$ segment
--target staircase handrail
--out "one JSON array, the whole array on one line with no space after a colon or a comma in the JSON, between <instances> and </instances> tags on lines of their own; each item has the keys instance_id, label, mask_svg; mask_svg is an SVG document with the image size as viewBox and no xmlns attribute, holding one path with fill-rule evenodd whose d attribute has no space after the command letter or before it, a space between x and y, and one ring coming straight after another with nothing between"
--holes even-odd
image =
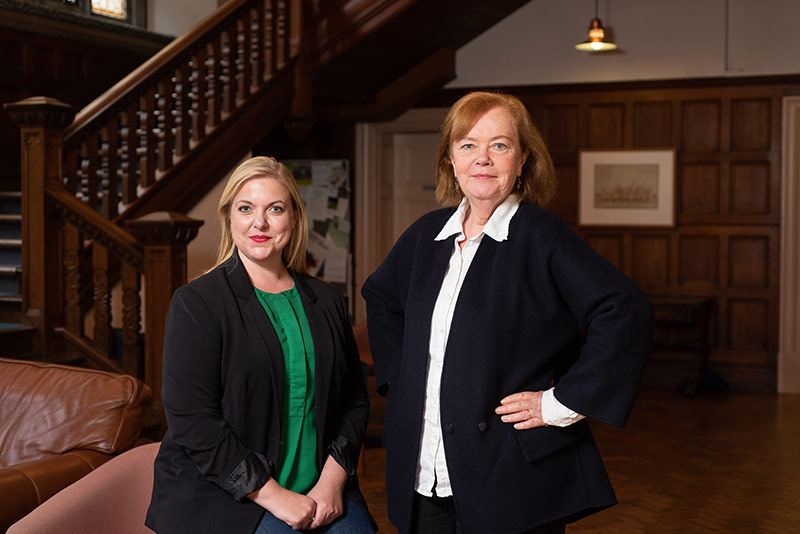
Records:
<instances>
[{"instance_id":1,"label":"staircase handrail","mask_svg":"<svg viewBox=\"0 0 800 534\"><path fill-rule=\"evenodd\" d=\"M166 188L178 197L208 191L230 168L212 168L202 155L212 140L219 148L219 138L232 128L264 136L263 128L251 126L256 117L241 118L244 114L270 112L271 116L261 122L275 125L282 117L280 110L289 111L284 100L291 97L297 42L291 31L296 0L230 0L184 35L175 40L78 113L70 125L64 130L62 184L69 192L119 226L132 217L160 209L188 210L199 198L180 199L165 209L163 200L154 199ZM228 150L220 164L232 166L244 153L244 147ZM263 102L272 98L272 108Z\"/></svg>"},{"instance_id":2,"label":"staircase handrail","mask_svg":"<svg viewBox=\"0 0 800 534\"><path fill-rule=\"evenodd\" d=\"M82 231L88 239L99 243L129 263L141 272L144 261L143 248L129 232L113 223L65 190L49 189L45 192L53 204L56 211L60 213L63 219L69 221Z\"/></svg>"},{"instance_id":3,"label":"staircase handrail","mask_svg":"<svg viewBox=\"0 0 800 534\"><path fill-rule=\"evenodd\" d=\"M106 117L116 111L121 111L130 100L141 95L141 88L151 84L165 73L171 67L175 67L182 58L193 53L204 44L210 41L210 35L217 34L229 25L241 11L256 3L252 0L229 0L202 20L190 30L169 43L153 56L77 113L73 122L64 132L64 143L68 143L74 136L80 136L81 132L102 126ZM288 60L288 47L286 53L284 60Z\"/></svg>"}]
</instances>

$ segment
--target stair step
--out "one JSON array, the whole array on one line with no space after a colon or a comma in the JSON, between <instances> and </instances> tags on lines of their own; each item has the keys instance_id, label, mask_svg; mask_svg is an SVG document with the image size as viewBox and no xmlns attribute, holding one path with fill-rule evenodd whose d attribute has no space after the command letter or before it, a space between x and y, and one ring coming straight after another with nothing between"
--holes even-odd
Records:
<instances>
[{"instance_id":1,"label":"stair step","mask_svg":"<svg viewBox=\"0 0 800 534\"><path fill-rule=\"evenodd\" d=\"M0 333L6 332L29 331L35 330L31 327L29 327L19 323L0 323Z\"/></svg>"},{"instance_id":2,"label":"stair step","mask_svg":"<svg viewBox=\"0 0 800 534\"><path fill-rule=\"evenodd\" d=\"M21 214L21 191L0 191L0 214L7 215L14 215Z\"/></svg>"},{"instance_id":3,"label":"stair step","mask_svg":"<svg viewBox=\"0 0 800 534\"><path fill-rule=\"evenodd\" d=\"M11 323L18 323L22 317L22 295L18 294L0 294L0 322Z\"/></svg>"},{"instance_id":4,"label":"stair step","mask_svg":"<svg viewBox=\"0 0 800 534\"><path fill-rule=\"evenodd\" d=\"M20 239L22 230L22 218L21 214L8 214L0 213L0 239Z\"/></svg>"},{"instance_id":5,"label":"stair step","mask_svg":"<svg viewBox=\"0 0 800 534\"><path fill-rule=\"evenodd\" d=\"M11 276L18 275L22 273L22 269L21 265L0 265L0 276Z\"/></svg>"},{"instance_id":6,"label":"stair step","mask_svg":"<svg viewBox=\"0 0 800 534\"><path fill-rule=\"evenodd\" d=\"M4 238L0 240L0 248L22 248L22 238Z\"/></svg>"}]
</instances>

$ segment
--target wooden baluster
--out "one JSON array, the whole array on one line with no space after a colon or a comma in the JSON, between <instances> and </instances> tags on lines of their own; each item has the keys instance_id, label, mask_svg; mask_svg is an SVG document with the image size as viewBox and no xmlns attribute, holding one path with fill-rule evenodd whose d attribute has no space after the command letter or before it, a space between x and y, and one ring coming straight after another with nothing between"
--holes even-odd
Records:
<instances>
[{"instance_id":1,"label":"wooden baluster","mask_svg":"<svg viewBox=\"0 0 800 534\"><path fill-rule=\"evenodd\" d=\"M237 37L236 26L235 23L226 29L225 33L227 37L227 48L225 48L225 61L227 69L223 69L226 75L226 81L223 99L223 112L229 114L236 108L237 102L237 93L236 89L237 83L237 72L236 57Z\"/></svg>"},{"instance_id":2,"label":"wooden baluster","mask_svg":"<svg viewBox=\"0 0 800 534\"><path fill-rule=\"evenodd\" d=\"M85 179L85 184L83 190L83 201L94 209L99 210L98 195L98 140L99 133L93 133L86 139Z\"/></svg>"},{"instance_id":3,"label":"wooden baluster","mask_svg":"<svg viewBox=\"0 0 800 534\"><path fill-rule=\"evenodd\" d=\"M198 142L206 137L207 114L209 115L208 122L213 122L207 99L208 85L206 77L208 76L208 67L207 63L208 59L207 47L204 45L199 48L194 58L194 62L195 66L193 94L195 98L194 109L194 114L192 117L192 140Z\"/></svg>"},{"instance_id":4,"label":"wooden baluster","mask_svg":"<svg viewBox=\"0 0 800 534\"><path fill-rule=\"evenodd\" d=\"M239 86L239 91L240 99L244 100L248 98L251 92L252 77L252 55L251 51L252 41L252 35L251 10L246 10L239 22L241 26L241 31L238 41L239 46L237 52L238 59L241 66L241 74Z\"/></svg>"},{"instance_id":5,"label":"wooden baluster","mask_svg":"<svg viewBox=\"0 0 800 534\"><path fill-rule=\"evenodd\" d=\"M138 180L137 174L138 170L137 137L138 118L137 109L137 102L134 100L130 102L122 116L125 125L123 137L122 164L121 168L122 172L122 186L121 191L122 203L126 206L136 199L137 195L136 191Z\"/></svg>"},{"instance_id":6,"label":"wooden baluster","mask_svg":"<svg viewBox=\"0 0 800 534\"><path fill-rule=\"evenodd\" d=\"M292 26L291 11L291 0L278 0L279 5L282 6L281 43L282 56L281 67L289 63L291 56L291 30Z\"/></svg>"},{"instance_id":7,"label":"wooden baluster","mask_svg":"<svg viewBox=\"0 0 800 534\"><path fill-rule=\"evenodd\" d=\"M124 261L121 267L122 305L122 325L122 345L121 366L125 372L138 377L143 377L142 347L140 334L141 316L141 300L140 296L141 280L139 273L135 267Z\"/></svg>"},{"instance_id":8,"label":"wooden baluster","mask_svg":"<svg viewBox=\"0 0 800 534\"><path fill-rule=\"evenodd\" d=\"M106 125L107 139L106 156L107 182L104 188L102 198L102 212L105 217L109 219L115 218L118 214L119 196L119 161L118 157L119 143L119 115L114 115L113 119Z\"/></svg>"},{"instance_id":9,"label":"wooden baluster","mask_svg":"<svg viewBox=\"0 0 800 534\"><path fill-rule=\"evenodd\" d=\"M108 250L95 241L92 246L92 262L93 274L92 278L94 319L93 342L94 348L107 357L114 355L114 339L111 324L111 289L108 282L109 260Z\"/></svg>"},{"instance_id":10,"label":"wooden baluster","mask_svg":"<svg viewBox=\"0 0 800 534\"><path fill-rule=\"evenodd\" d=\"M21 101L3 104L12 121L20 127L21 154L22 226L22 266L23 270L20 291L22 298L22 316L26 324L36 328L33 344L33 354L44 354L54 342L53 329L61 324L62 297L61 293L60 222L53 210L49 208L46 193L47 188L63 188L62 147L64 129L73 121L74 112L69 105L54 99L43 97L32 97Z\"/></svg>"},{"instance_id":11,"label":"wooden baluster","mask_svg":"<svg viewBox=\"0 0 800 534\"><path fill-rule=\"evenodd\" d=\"M102 127L98 131L97 135L98 143L97 168L96 172L97 202L97 210L103 215L104 203L104 192L108 182L109 177L108 172L108 163L107 159L108 151L108 140L106 128Z\"/></svg>"},{"instance_id":12,"label":"wooden baluster","mask_svg":"<svg viewBox=\"0 0 800 534\"><path fill-rule=\"evenodd\" d=\"M76 197L85 202L86 198L87 181L89 160L88 159L88 150L86 141L81 141L78 153L77 182L76 180Z\"/></svg>"},{"instance_id":13,"label":"wooden baluster","mask_svg":"<svg viewBox=\"0 0 800 534\"><path fill-rule=\"evenodd\" d=\"M155 122L156 100L154 88L149 88L142 98L143 102L142 108L145 109L139 111L140 127L139 131L140 145L139 155L140 169L140 185L146 188L155 183L156 157L156 147L157 139L155 131Z\"/></svg>"},{"instance_id":14,"label":"wooden baluster","mask_svg":"<svg viewBox=\"0 0 800 534\"><path fill-rule=\"evenodd\" d=\"M77 192L77 188L78 174L77 170L78 162L78 148L72 146L66 153L65 157L64 180L64 185L67 190L74 194Z\"/></svg>"},{"instance_id":15,"label":"wooden baluster","mask_svg":"<svg viewBox=\"0 0 800 534\"><path fill-rule=\"evenodd\" d=\"M63 246L64 254L63 258L65 301L65 326L67 330L78 336L83 335L84 320L80 307L80 260L82 245L81 233L77 227L70 223L65 223L63 230Z\"/></svg>"},{"instance_id":16,"label":"wooden baluster","mask_svg":"<svg viewBox=\"0 0 800 534\"><path fill-rule=\"evenodd\" d=\"M154 396L153 409L157 415L163 415L163 408L161 404L161 373L162 351L165 329L165 319L173 292L187 281L186 246L196 235L203 221L194 220L181 214L170 212L155 212L140 218L125 222L126 226L144 248L145 322L145 349L144 380L151 387Z\"/></svg>"},{"instance_id":17,"label":"wooden baluster","mask_svg":"<svg viewBox=\"0 0 800 534\"><path fill-rule=\"evenodd\" d=\"M260 87L264 84L265 78L265 63L266 59L265 42L265 23L264 16L265 10L264 5L264 1L260 1L256 3L254 28L255 34L255 41L251 50L252 58L255 68L253 75L256 87Z\"/></svg>"},{"instance_id":18,"label":"wooden baluster","mask_svg":"<svg viewBox=\"0 0 800 534\"><path fill-rule=\"evenodd\" d=\"M175 155L179 158L183 156L189 152L190 140L192 135L191 130L192 124L190 120L191 96L192 92L191 73L191 68L188 61L183 61L178 68L178 82L175 88L176 96L175 100L177 105L175 146Z\"/></svg>"},{"instance_id":19,"label":"wooden baluster","mask_svg":"<svg viewBox=\"0 0 800 534\"><path fill-rule=\"evenodd\" d=\"M175 85L172 73L159 83L159 92L160 96L158 103L160 110L159 116L160 120L158 125L159 135L160 139L158 143L158 169L163 172L171 168L173 164L174 143L173 140L173 114L175 107L175 100L174 95Z\"/></svg>"},{"instance_id":20,"label":"wooden baluster","mask_svg":"<svg viewBox=\"0 0 800 534\"><path fill-rule=\"evenodd\" d=\"M278 0L271 0L271 4L269 14L269 24L270 22L269 33L270 65L268 73L271 75L275 74L278 68L279 52L278 12L277 5Z\"/></svg>"},{"instance_id":21,"label":"wooden baluster","mask_svg":"<svg viewBox=\"0 0 800 534\"><path fill-rule=\"evenodd\" d=\"M212 40L212 56L211 71L209 75L211 83L209 106L209 123L212 128L216 128L219 124L221 120L222 102L224 93L221 82L222 74L221 62L222 58L222 31Z\"/></svg>"}]
</instances>

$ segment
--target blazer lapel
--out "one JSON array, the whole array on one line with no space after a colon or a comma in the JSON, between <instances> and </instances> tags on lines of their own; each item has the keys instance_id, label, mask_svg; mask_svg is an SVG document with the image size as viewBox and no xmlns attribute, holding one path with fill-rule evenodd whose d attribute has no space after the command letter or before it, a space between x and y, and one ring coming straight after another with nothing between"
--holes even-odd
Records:
<instances>
[{"instance_id":1,"label":"blazer lapel","mask_svg":"<svg viewBox=\"0 0 800 534\"><path fill-rule=\"evenodd\" d=\"M279 340L270 320L257 297L245 268L238 256L238 251L234 249L234 254L223 266L231 287L239 302L242 315L241 322L244 326L247 334L252 340L255 347L264 347L263 358L267 366L272 385L273 401L279 418L283 412L283 383L284 365L282 349Z\"/></svg>"},{"instance_id":2,"label":"blazer lapel","mask_svg":"<svg viewBox=\"0 0 800 534\"><path fill-rule=\"evenodd\" d=\"M431 251L425 258L415 259L415 264L425 266L414 274L408 292L415 294L407 300L415 303L413 309L407 310L405 317L407 322L411 323L407 330L419 333L406 341L411 344L404 354L419 357L419 362L409 362L410 365L426 365L428 350L428 342L430 337L431 319L438 294L447 270L452 253L455 239L455 235L441 241L433 241L433 246L427 249ZM424 378L425 373L416 373Z\"/></svg>"}]
</instances>

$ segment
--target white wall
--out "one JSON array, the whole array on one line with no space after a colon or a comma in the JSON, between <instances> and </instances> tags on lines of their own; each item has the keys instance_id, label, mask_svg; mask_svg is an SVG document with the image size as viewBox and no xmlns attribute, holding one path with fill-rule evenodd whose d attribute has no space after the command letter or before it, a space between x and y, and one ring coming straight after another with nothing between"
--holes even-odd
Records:
<instances>
[{"instance_id":1,"label":"white wall","mask_svg":"<svg viewBox=\"0 0 800 534\"><path fill-rule=\"evenodd\" d=\"M178 36L184 33L191 28L217 8L217 0L147 0L147 26L148 30L167 35Z\"/></svg>"},{"instance_id":2,"label":"white wall","mask_svg":"<svg viewBox=\"0 0 800 534\"><path fill-rule=\"evenodd\" d=\"M457 79L447 87L479 87L686 78L740 76L800 73L800 55L796 37L800 16L800 0L599 0L599 17L606 28L611 30L619 50L605 53L589 53L576 50L573 45L586 39L588 25L594 15L594 2L590 0L533 0L457 51L456 60Z\"/></svg>"}]
</instances>

